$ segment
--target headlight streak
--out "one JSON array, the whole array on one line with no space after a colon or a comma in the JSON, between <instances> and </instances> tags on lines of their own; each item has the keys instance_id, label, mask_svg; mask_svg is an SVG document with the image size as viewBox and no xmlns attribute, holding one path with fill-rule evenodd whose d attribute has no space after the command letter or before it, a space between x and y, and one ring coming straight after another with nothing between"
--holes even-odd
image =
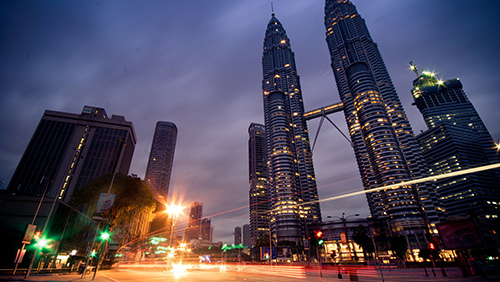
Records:
<instances>
[{"instance_id":1,"label":"headlight streak","mask_svg":"<svg viewBox=\"0 0 500 282\"><path fill-rule=\"evenodd\" d=\"M317 203L335 200L368 193L377 192L383 190L390 189L394 189L404 185L411 185L429 181L437 180L452 177L483 171L498 168L500 168L500 163L495 163L497 164L486 165L478 167L457 171L447 173L434 176L431 176L402 182L375 188L353 192L341 195L330 197L324 199L298 204L296 205L302 205L319 202Z\"/></svg>"}]
</instances>

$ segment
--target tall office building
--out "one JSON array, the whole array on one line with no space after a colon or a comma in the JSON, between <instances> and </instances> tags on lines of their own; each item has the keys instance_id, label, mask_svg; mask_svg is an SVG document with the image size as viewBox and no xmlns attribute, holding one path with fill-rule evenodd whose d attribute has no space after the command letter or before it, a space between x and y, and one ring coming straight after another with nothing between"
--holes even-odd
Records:
<instances>
[{"instance_id":1,"label":"tall office building","mask_svg":"<svg viewBox=\"0 0 500 282\"><path fill-rule=\"evenodd\" d=\"M251 246L250 229L250 225L248 224L244 224L242 228L242 242L243 246Z\"/></svg>"},{"instance_id":2,"label":"tall office building","mask_svg":"<svg viewBox=\"0 0 500 282\"><path fill-rule=\"evenodd\" d=\"M19 163L8 186L7 190L20 194L42 196L45 186L39 182L44 178L52 181L48 187L46 195L53 197L57 194L58 199L67 202L75 190L83 188L95 178L115 172L127 175L129 170L136 142L136 137L132 123L125 120L124 116L114 115L109 117L103 108L85 106L80 114L75 114L46 110Z\"/></svg>"},{"instance_id":3,"label":"tall office building","mask_svg":"<svg viewBox=\"0 0 500 282\"><path fill-rule=\"evenodd\" d=\"M242 243L242 231L241 227L235 227L234 234L234 245L238 245Z\"/></svg>"},{"instance_id":4,"label":"tall office building","mask_svg":"<svg viewBox=\"0 0 500 282\"><path fill-rule=\"evenodd\" d=\"M212 237L213 229L211 225L211 220L206 218L203 218L201 224L201 239L208 242L212 242Z\"/></svg>"},{"instance_id":5,"label":"tall office building","mask_svg":"<svg viewBox=\"0 0 500 282\"><path fill-rule=\"evenodd\" d=\"M195 202L194 202L191 207L191 208L188 221L188 227L186 227L185 232L185 241L188 242L192 239L199 239L200 234L201 234L202 221L202 217L203 203Z\"/></svg>"},{"instance_id":6,"label":"tall office building","mask_svg":"<svg viewBox=\"0 0 500 282\"><path fill-rule=\"evenodd\" d=\"M303 119L304 108L299 77L297 73L294 55L291 49L290 42L280 21L272 14L265 35L262 60L263 72L263 79L262 83L265 123L265 129L267 144L267 160L269 164L268 177L271 200L271 223L272 235L275 241L288 240L286 241L302 242L305 238L305 226L316 221L321 221L321 213L319 203L314 170L306 121Z\"/></svg>"},{"instance_id":7,"label":"tall office building","mask_svg":"<svg viewBox=\"0 0 500 282\"><path fill-rule=\"evenodd\" d=\"M154 192L163 197L166 202L168 194L172 170L177 134L177 128L175 124L170 122L160 121L157 122L153 139L149 158L145 176L145 181Z\"/></svg>"},{"instance_id":8,"label":"tall office building","mask_svg":"<svg viewBox=\"0 0 500 282\"><path fill-rule=\"evenodd\" d=\"M351 1L341 0L327 0L325 6L325 16L326 38L331 58L331 63L339 94L344 107L345 116L363 184L366 190L421 177L426 174L426 166L408 120L377 46L371 37L364 20L358 13ZM394 234L409 234L425 228L426 223L438 221L438 213L435 207L437 200L431 185L426 183L418 185L402 185L395 189L378 191L366 194L372 215L388 221Z\"/></svg>"},{"instance_id":9,"label":"tall office building","mask_svg":"<svg viewBox=\"0 0 500 282\"><path fill-rule=\"evenodd\" d=\"M454 171L498 162L495 144L479 115L463 90L463 85L459 79L452 79L444 81L437 79L434 73L424 71L419 75L418 71L413 64L412 68L418 76L413 82L412 94L417 107L422 114L429 129L417 136L427 161L431 169L431 175L437 175ZM437 193L441 202L441 207L447 217L466 216L478 216L482 218L498 218L500 201L499 179L494 170L489 170L461 176L442 179L435 182Z\"/></svg>"},{"instance_id":10,"label":"tall office building","mask_svg":"<svg viewBox=\"0 0 500 282\"><path fill-rule=\"evenodd\" d=\"M268 189L268 174L265 129L264 125L253 123L252 122L248 129L249 137L248 145L249 149L249 183L250 187L249 194L249 208L251 243L252 245L256 244L258 238L268 235L269 229L269 219L270 199Z\"/></svg>"}]
</instances>

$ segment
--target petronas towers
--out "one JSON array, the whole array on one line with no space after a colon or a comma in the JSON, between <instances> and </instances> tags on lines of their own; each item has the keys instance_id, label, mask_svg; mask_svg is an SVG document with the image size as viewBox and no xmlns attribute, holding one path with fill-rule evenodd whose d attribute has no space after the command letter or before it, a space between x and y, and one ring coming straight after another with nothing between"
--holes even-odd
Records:
<instances>
[{"instance_id":1,"label":"petronas towers","mask_svg":"<svg viewBox=\"0 0 500 282\"><path fill-rule=\"evenodd\" d=\"M411 127L376 44L371 37L364 20L350 1L338 0L327 0L325 6L326 39L331 58L331 64L341 102L336 105L336 111L343 110L364 188L371 191L366 195L372 216L388 223L394 234L410 234L430 229L440 216L435 206L437 200L432 188L429 184L411 185L402 185L392 189L373 189L421 177L426 174L426 166ZM283 241L306 242L308 224L322 221L308 130L306 122L311 117L304 110L303 97L293 51L285 30L273 12L265 33L262 61L263 73L262 87L263 95L267 165L267 183L268 211L260 211L269 217L273 241Z\"/></svg>"}]
</instances>

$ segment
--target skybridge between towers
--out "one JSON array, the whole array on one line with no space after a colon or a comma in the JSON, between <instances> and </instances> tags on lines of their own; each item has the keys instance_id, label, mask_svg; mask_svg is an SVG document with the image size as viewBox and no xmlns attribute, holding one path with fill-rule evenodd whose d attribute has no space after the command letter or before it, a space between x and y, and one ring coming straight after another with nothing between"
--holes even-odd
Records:
<instances>
[{"instance_id":1,"label":"skybridge between towers","mask_svg":"<svg viewBox=\"0 0 500 282\"><path fill-rule=\"evenodd\" d=\"M314 140L313 145L311 150L313 151L318 137L318 135L321 129L324 119L327 119L351 145L352 147L353 145L351 141L335 124L332 120L327 117L327 115L338 112L344 110L344 104L341 102L334 104L324 107L319 108L308 112L304 113L303 118L306 121L320 117L322 117L321 118L316 135Z\"/></svg>"},{"instance_id":2,"label":"skybridge between towers","mask_svg":"<svg viewBox=\"0 0 500 282\"><path fill-rule=\"evenodd\" d=\"M323 117L329 114L341 111L344 109L344 104L341 102L334 104L307 112L303 114L304 120L308 121L315 118L322 117Z\"/></svg>"}]
</instances>

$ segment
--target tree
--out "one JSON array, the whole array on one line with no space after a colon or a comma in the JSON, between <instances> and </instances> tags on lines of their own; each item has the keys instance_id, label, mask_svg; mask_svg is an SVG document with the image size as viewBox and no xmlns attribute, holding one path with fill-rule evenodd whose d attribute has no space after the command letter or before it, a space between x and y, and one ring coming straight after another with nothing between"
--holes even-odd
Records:
<instances>
[{"instance_id":1,"label":"tree","mask_svg":"<svg viewBox=\"0 0 500 282\"><path fill-rule=\"evenodd\" d=\"M405 259L405 257L407 250L407 242L405 237L403 236L399 236L401 237L392 237L390 241L390 248L395 254L398 259L403 260Z\"/></svg>"},{"instance_id":2,"label":"tree","mask_svg":"<svg viewBox=\"0 0 500 282\"><path fill-rule=\"evenodd\" d=\"M368 232L367 230L364 226L360 225L354 229L353 239L355 243L362 247L364 256L366 259L368 255L370 260L374 260L372 255L375 251L371 237L367 234Z\"/></svg>"},{"instance_id":3,"label":"tree","mask_svg":"<svg viewBox=\"0 0 500 282\"><path fill-rule=\"evenodd\" d=\"M116 194L113 207L116 213L115 217L110 219L108 223L112 231L111 238L115 240L120 247L132 240L145 235L149 228L145 228L140 224L149 224L154 217L154 212L156 205L153 194L150 189L140 178L132 176L127 176L120 174L116 174L110 193ZM91 217L99 197L100 193L107 193L111 182L112 174L108 174L92 180L85 188L74 191L71 203L72 205L82 207L84 213Z\"/></svg>"}]
</instances>

